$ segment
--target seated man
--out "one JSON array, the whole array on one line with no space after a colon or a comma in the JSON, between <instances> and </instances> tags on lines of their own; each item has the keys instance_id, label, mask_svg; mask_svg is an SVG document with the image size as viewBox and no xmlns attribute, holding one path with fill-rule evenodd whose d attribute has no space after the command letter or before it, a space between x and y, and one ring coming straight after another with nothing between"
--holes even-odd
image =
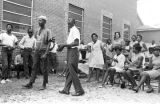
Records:
<instances>
[{"instance_id":1,"label":"seated man","mask_svg":"<svg viewBox=\"0 0 160 104\"><path fill-rule=\"evenodd\" d=\"M19 74L21 70L22 72L23 68L23 59L22 54L18 54L18 56L17 54L14 61L15 67L16 72L17 70L17 78L19 79L20 78Z\"/></svg>"},{"instance_id":2,"label":"seated man","mask_svg":"<svg viewBox=\"0 0 160 104\"><path fill-rule=\"evenodd\" d=\"M108 69L105 74L102 82L102 87L104 87L105 82L109 74L110 76L110 81L112 86L113 84L114 76L115 72L121 72L119 73L123 72L124 64L125 60L125 56L122 54L122 50L121 46L116 46L114 49L116 53L116 56L115 54L113 58L112 61L113 59L112 63L112 67L108 68Z\"/></svg>"},{"instance_id":3,"label":"seated man","mask_svg":"<svg viewBox=\"0 0 160 104\"><path fill-rule=\"evenodd\" d=\"M151 87L150 82L151 79L155 79L160 76L160 57L159 48L158 47L154 47L153 56L154 57L151 57L150 61L148 67L149 65L150 70L145 70L147 71L143 70L145 71L141 73L141 79L137 87L133 89L135 92L138 92L139 89L144 82L145 82L149 89L148 88L147 93L149 93L153 92L153 88Z\"/></svg>"}]
</instances>

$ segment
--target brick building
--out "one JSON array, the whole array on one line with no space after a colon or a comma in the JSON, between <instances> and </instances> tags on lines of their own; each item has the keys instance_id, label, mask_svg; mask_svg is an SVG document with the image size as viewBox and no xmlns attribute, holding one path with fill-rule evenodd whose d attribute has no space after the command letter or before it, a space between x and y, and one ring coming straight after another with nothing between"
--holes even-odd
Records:
<instances>
[{"instance_id":1,"label":"brick building","mask_svg":"<svg viewBox=\"0 0 160 104\"><path fill-rule=\"evenodd\" d=\"M50 28L52 32L52 35L55 36L58 43L63 43L66 39L68 30L67 25L67 21L69 17L72 17L76 19L76 24L79 29L80 29L82 41L83 39L85 44L91 41L90 37L93 32L97 33L98 34L100 39L104 41L108 38L112 38L113 40L113 34L118 31L122 33L122 38L130 38L130 35L136 33L136 28L139 24L137 20L137 1L135 0L0 0L0 33L1 31L2 33L5 28L5 24L10 23L14 24L14 33L20 38L24 35L26 31L29 26L34 26L32 27L37 28L38 24L37 23L37 17L40 15L46 15L48 19L47 24L48 28ZM59 59L61 63L65 60L65 50L63 53L59 53Z\"/></svg>"}]
</instances>

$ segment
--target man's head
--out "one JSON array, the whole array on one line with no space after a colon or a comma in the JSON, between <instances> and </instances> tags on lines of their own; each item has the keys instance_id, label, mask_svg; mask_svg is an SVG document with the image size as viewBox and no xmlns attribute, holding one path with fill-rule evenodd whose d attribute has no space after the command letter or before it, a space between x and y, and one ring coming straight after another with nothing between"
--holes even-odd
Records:
<instances>
[{"instance_id":1,"label":"man's head","mask_svg":"<svg viewBox=\"0 0 160 104\"><path fill-rule=\"evenodd\" d=\"M142 48L139 43L138 43L134 45L133 48L133 52L136 53L142 52L141 51Z\"/></svg>"},{"instance_id":2,"label":"man's head","mask_svg":"<svg viewBox=\"0 0 160 104\"><path fill-rule=\"evenodd\" d=\"M121 54L122 48L121 46L115 46L114 49L117 55Z\"/></svg>"},{"instance_id":3,"label":"man's head","mask_svg":"<svg viewBox=\"0 0 160 104\"><path fill-rule=\"evenodd\" d=\"M95 43L97 41L98 37L99 36L95 33L94 32L91 36L93 42Z\"/></svg>"},{"instance_id":4,"label":"man's head","mask_svg":"<svg viewBox=\"0 0 160 104\"><path fill-rule=\"evenodd\" d=\"M12 33L11 32L13 29L13 25L11 24L7 24L6 26L6 30L8 33Z\"/></svg>"},{"instance_id":5,"label":"man's head","mask_svg":"<svg viewBox=\"0 0 160 104\"><path fill-rule=\"evenodd\" d=\"M51 39L51 43L52 41L54 44L55 40L55 37L52 37Z\"/></svg>"},{"instance_id":6,"label":"man's head","mask_svg":"<svg viewBox=\"0 0 160 104\"><path fill-rule=\"evenodd\" d=\"M71 18L68 19L68 24L69 28L72 28L75 24L76 20L75 22L75 19Z\"/></svg>"},{"instance_id":7,"label":"man's head","mask_svg":"<svg viewBox=\"0 0 160 104\"><path fill-rule=\"evenodd\" d=\"M33 29L32 28L28 28L28 33L29 37L32 37L33 35Z\"/></svg>"},{"instance_id":8,"label":"man's head","mask_svg":"<svg viewBox=\"0 0 160 104\"><path fill-rule=\"evenodd\" d=\"M40 27L44 27L46 23L47 19L47 17L45 16L39 16L38 18L38 22Z\"/></svg>"}]
</instances>

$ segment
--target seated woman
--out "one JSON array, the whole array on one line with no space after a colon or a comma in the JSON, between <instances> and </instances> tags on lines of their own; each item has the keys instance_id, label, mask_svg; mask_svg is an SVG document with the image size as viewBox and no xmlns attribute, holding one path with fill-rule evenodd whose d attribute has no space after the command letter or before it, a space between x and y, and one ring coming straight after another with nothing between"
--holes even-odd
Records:
<instances>
[{"instance_id":1,"label":"seated woman","mask_svg":"<svg viewBox=\"0 0 160 104\"><path fill-rule=\"evenodd\" d=\"M145 71L144 70L141 74L141 79L138 85L135 89L132 89L136 92L138 92L139 89L144 82L145 82L149 89L148 88L147 93L149 93L153 92L153 88L151 87L150 82L151 79L155 79L160 76L160 59L159 48L158 47L154 47L153 57L151 57L149 64L150 65L148 65L151 70Z\"/></svg>"},{"instance_id":2,"label":"seated woman","mask_svg":"<svg viewBox=\"0 0 160 104\"><path fill-rule=\"evenodd\" d=\"M115 72L122 72L124 67L125 57L122 53L122 49L121 46L116 46L114 49L116 53L116 56L115 54L112 60L112 67L108 68L108 71L107 69L102 82L102 86L99 87L104 87L104 85L109 74L110 76L110 82L112 86L113 84L114 76Z\"/></svg>"},{"instance_id":3,"label":"seated woman","mask_svg":"<svg viewBox=\"0 0 160 104\"><path fill-rule=\"evenodd\" d=\"M128 58L126 59L126 63L129 63L129 67L128 70L124 70L122 76L123 74L124 78L130 82L132 86L131 85L131 89L135 87L136 85L137 87L137 85L133 76L134 76L133 72L134 70L138 70L140 73L143 66L143 62L144 56L141 52L141 46L139 44L135 44L133 47L133 52L131 56L131 59ZM122 83L125 84L125 82Z\"/></svg>"}]
</instances>

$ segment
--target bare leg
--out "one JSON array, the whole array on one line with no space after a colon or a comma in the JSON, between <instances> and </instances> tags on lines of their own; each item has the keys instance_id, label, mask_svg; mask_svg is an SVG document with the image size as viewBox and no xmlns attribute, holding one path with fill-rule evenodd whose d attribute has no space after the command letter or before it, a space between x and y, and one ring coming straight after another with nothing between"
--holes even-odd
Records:
<instances>
[{"instance_id":1,"label":"bare leg","mask_svg":"<svg viewBox=\"0 0 160 104\"><path fill-rule=\"evenodd\" d=\"M98 83L99 81L100 73L100 69L98 68L96 68L96 79Z\"/></svg>"},{"instance_id":2,"label":"bare leg","mask_svg":"<svg viewBox=\"0 0 160 104\"><path fill-rule=\"evenodd\" d=\"M135 92L139 92L138 91L142 84L144 84L145 81L146 83L146 81L149 76L146 72L142 72L141 75L141 79L137 87L133 89Z\"/></svg>"},{"instance_id":3,"label":"bare leg","mask_svg":"<svg viewBox=\"0 0 160 104\"><path fill-rule=\"evenodd\" d=\"M94 68L90 67L89 66L89 71L88 80L87 78L86 82L90 82L91 77L92 77L93 72L92 69Z\"/></svg>"}]
</instances>

